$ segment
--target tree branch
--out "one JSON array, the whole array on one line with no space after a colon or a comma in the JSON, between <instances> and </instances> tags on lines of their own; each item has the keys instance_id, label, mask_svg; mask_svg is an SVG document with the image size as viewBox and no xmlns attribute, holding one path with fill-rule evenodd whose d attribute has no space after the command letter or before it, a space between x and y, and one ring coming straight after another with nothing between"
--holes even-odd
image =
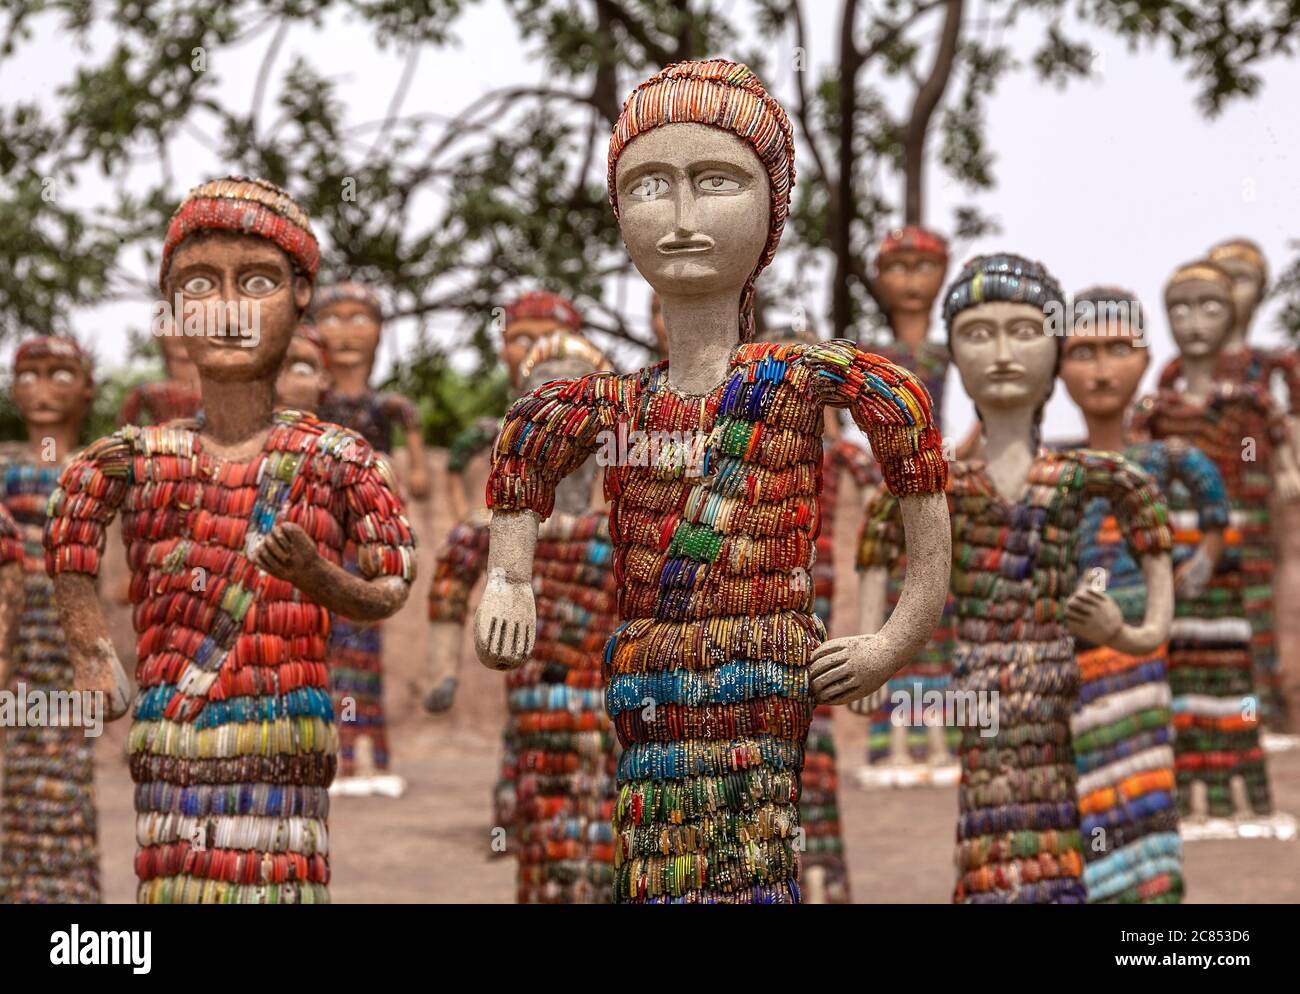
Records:
<instances>
[{"instance_id":1,"label":"tree branch","mask_svg":"<svg viewBox=\"0 0 1300 994\"><path fill-rule=\"evenodd\" d=\"M918 91L903 136L903 148L905 221L909 224L921 224L923 217L923 185L925 162L925 146L928 127L933 114L941 101L952 73L960 37L964 0L946 0L945 19L931 71Z\"/></svg>"}]
</instances>

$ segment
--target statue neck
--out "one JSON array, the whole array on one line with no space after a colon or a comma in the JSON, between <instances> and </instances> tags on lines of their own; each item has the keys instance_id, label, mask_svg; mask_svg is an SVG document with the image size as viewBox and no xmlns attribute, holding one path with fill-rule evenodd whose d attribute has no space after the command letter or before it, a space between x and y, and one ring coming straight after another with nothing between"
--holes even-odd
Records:
<instances>
[{"instance_id":1,"label":"statue neck","mask_svg":"<svg viewBox=\"0 0 1300 994\"><path fill-rule=\"evenodd\" d=\"M45 426L27 425L28 443L34 462L50 462L52 456L53 465L61 464L76 450L81 428L81 422L69 420L58 424Z\"/></svg>"},{"instance_id":2,"label":"statue neck","mask_svg":"<svg viewBox=\"0 0 1300 994\"><path fill-rule=\"evenodd\" d=\"M269 429L274 409L274 387L276 376L275 372L269 376L247 381L219 381L202 378L201 383L204 417L203 435L215 442L217 446L236 446Z\"/></svg>"},{"instance_id":3,"label":"statue neck","mask_svg":"<svg viewBox=\"0 0 1300 994\"><path fill-rule=\"evenodd\" d=\"M709 393L726 379L733 350L740 340L739 290L726 290L717 293L695 296L677 296L661 293L660 297L669 346L669 384L674 389L687 395L701 395Z\"/></svg>"},{"instance_id":4,"label":"statue neck","mask_svg":"<svg viewBox=\"0 0 1300 994\"><path fill-rule=\"evenodd\" d=\"M982 452L990 479L998 493L1010 504L1019 500L1030 469L1037 455L1037 446L1033 407L1016 407L981 412L983 423Z\"/></svg>"},{"instance_id":5,"label":"statue neck","mask_svg":"<svg viewBox=\"0 0 1300 994\"><path fill-rule=\"evenodd\" d=\"M1112 415L1102 416L1083 413L1088 432L1087 443L1089 448L1101 451L1122 452L1127 444L1124 421L1124 411Z\"/></svg>"},{"instance_id":6,"label":"statue neck","mask_svg":"<svg viewBox=\"0 0 1300 994\"><path fill-rule=\"evenodd\" d=\"M896 343L915 353L926 341L929 335L930 317L929 312L907 312L890 314L889 324Z\"/></svg>"},{"instance_id":7,"label":"statue neck","mask_svg":"<svg viewBox=\"0 0 1300 994\"><path fill-rule=\"evenodd\" d=\"M1181 373L1184 384L1184 391L1187 396L1195 401L1204 401L1213 392L1217 354L1197 357L1191 357L1184 354L1181 358Z\"/></svg>"},{"instance_id":8,"label":"statue neck","mask_svg":"<svg viewBox=\"0 0 1300 994\"><path fill-rule=\"evenodd\" d=\"M355 398L363 396L368 390L373 367L373 360L369 363L338 367L330 367L332 381L331 391L344 397Z\"/></svg>"}]
</instances>

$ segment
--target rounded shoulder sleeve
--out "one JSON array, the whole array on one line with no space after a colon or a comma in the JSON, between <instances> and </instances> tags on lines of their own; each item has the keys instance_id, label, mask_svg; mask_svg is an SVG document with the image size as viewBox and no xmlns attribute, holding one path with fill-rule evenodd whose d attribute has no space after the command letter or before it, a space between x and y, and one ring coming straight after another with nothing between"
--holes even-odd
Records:
<instances>
[{"instance_id":1,"label":"rounded shoulder sleeve","mask_svg":"<svg viewBox=\"0 0 1300 994\"><path fill-rule=\"evenodd\" d=\"M636 377L598 371L577 379L551 381L518 399L506 414L497 439L487 490L487 506L496 511L532 511L545 519L553 511L556 485L580 466L601 445L602 435L615 425L618 412L635 389Z\"/></svg>"},{"instance_id":2,"label":"rounded shoulder sleeve","mask_svg":"<svg viewBox=\"0 0 1300 994\"><path fill-rule=\"evenodd\" d=\"M868 354L849 341L837 340L802 347L801 360L812 368L816 388L824 404L848 408L855 422L869 440L887 488L896 496L944 492L947 483L948 468L928 391L916 375L878 355Z\"/></svg>"},{"instance_id":3,"label":"rounded shoulder sleeve","mask_svg":"<svg viewBox=\"0 0 1300 994\"><path fill-rule=\"evenodd\" d=\"M357 563L362 576L368 579L390 576L413 582L416 571L415 537L406 518L391 467L386 459L381 458L363 438L352 432L348 432L350 443L339 450L337 457L341 463L339 475L345 488L346 502L344 529L346 536L355 544Z\"/></svg>"},{"instance_id":4,"label":"rounded shoulder sleeve","mask_svg":"<svg viewBox=\"0 0 1300 994\"><path fill-rule=\"evenodd\" d=\"M1131 552L1137 557L1171 552L1173 545L1166 504L1156 485L1141 467L1118 453L1081 449L1067 454L1081 465L1084 476L1084 497L1104 497L1109 503Z\"/></svg>"},{"instance_id":5,"label":"rounded shoulder sleeve","mask_svg":"<svg viewBox=\"0 0 1300 994\"><path fill-rule=\"evenodd\" d=\"M135 439L140 429L126 425L118 431L91 444L72 460L65 469L48 503L44 540L47 573L52 576L67 572L97 575L105 542L105 531L124 499L132 479Z\"/></svg>"}]
</instances>

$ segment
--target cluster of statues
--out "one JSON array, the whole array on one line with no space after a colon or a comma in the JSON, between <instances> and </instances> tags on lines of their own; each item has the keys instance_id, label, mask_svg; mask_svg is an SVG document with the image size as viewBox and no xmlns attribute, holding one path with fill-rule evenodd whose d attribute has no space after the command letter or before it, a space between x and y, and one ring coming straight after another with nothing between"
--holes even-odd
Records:
<instances>
[{"instance_id":1,"label":"cluster of statues","mask_svg":"<svg viewBox=\"0 0 1300 994\"><path fill-rule=\"evenodd\" d=\"M456 519L428 583L430 713L455 708L465 627L483 664L503 672L507 715L493 817L516 861L519 902L784 903L850 900L831 715L842 704L869 718L868 784L958 783L955 901L975 903L1175 902L1183 896L1182 837L1294 831L1272 808L1261 728L1300 720L1273 633L1274 508L1300 498L1300 432L1270 390L1277 375L1294 385L1296 357L1254 349L1245 338L1268 279L1259 249L1234 240L1175 270L1163 301L1180 356L1162 372L1158 393L1134 403L1150 359L1145 311L1129 291L1104 285L1068 297L1043 264L1009 253L973 257L949 283L947 242L918 226L891 233L874 258L875 285L893 340L873 349L792 327L758 333L755 282L777 253L795 180L793 127L750 69L721 59L670 65L627 98L609 146L609 198L633 264L655 292L653 319L662 362L624 375L587 339L576 307L549 291L528 292L507 307L501 357L517 397L502 420L472 424L449 452ZM287 193L263 181L230 176L193 189L167 226L159 276L161 299L191 306L254 304L257 336L182 335L183 314L163 326L166 379L131 394L118 432L77 448L94 387L88 355L66 338L31 338L14 355L13 394L30 436L0 453L0 644L9 683L99 693L110 720L132 712L127 754L134 788L140 902L315 903L329 900L329 794L403 793L391 766L384 704L382 623L404 605L415 577L415 539L402 502L433 487L414 402L371 386L384 323L381 300L358 282L315 286L321 253L307 217ZM91 752L80 728L7 729L0 829L0 902L99 900ZM134 682L114 651L96 581L114 520L119 519L137 640ZM1042 444L1042 413L1058 378L1082 412L1089 436L1068 447ZM974 404L980 425L958 445L944 440L939 423L949 366ZM837 555L858 567L851 614L829 639ZM854 513L851 545L833 538L847 508ZM843 410L871 447L850 440ZM937 301L945 340L930 336Z\"/></svg>"}]
</instances>

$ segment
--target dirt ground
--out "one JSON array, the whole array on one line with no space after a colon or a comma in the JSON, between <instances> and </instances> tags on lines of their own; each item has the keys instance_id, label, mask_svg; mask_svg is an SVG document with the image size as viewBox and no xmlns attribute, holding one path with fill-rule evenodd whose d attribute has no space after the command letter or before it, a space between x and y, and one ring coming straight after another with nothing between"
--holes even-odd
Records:
<instances>
[{"instance_id":1,"label":"dirt ground","mask_svg":"<svg viewBox=\"0 0 1300 994\"><path fill-rule=\"evenodd\" d=\"M336 797L330 819L334 902L513 902L513 864L508 857L492 856L490 790L495 781L504 708L501 677L476 664L466 642L458 700L450 713L435 718L422 712L418 702L426 683L428 645L425 598L437 545L452 524L440 454L435 453L435 497L409 510L420 540L420 576L409 604L385 629L386 691L394 769L410 783L403 799ZM956 815L955 788L867 793L852 778L865 753L865 722L841 709L835 727L840 762L842 823L857 902L927 903L948 901L953 883L952 854ZM1249 841L1187 843L1185 861L1191 903L1300 902L1300 841ZM124 759L125 721L110 727L96 745L102 877L106 902L134 901L132 793ZM1300 814L1300 750L1270 756L1271 777L1279 810ZM853 573L842 556L832 634L843 634L852 623ZM125 661L134 660L129 611L114 609L114 638ZM836 547L851 549L857 524L844 514L836 523ZM119 554L107 556L104 590L115 590L124 565ZM844 493L842 506L855 506L855 493Z\"/></svg>"}]
</instances>

